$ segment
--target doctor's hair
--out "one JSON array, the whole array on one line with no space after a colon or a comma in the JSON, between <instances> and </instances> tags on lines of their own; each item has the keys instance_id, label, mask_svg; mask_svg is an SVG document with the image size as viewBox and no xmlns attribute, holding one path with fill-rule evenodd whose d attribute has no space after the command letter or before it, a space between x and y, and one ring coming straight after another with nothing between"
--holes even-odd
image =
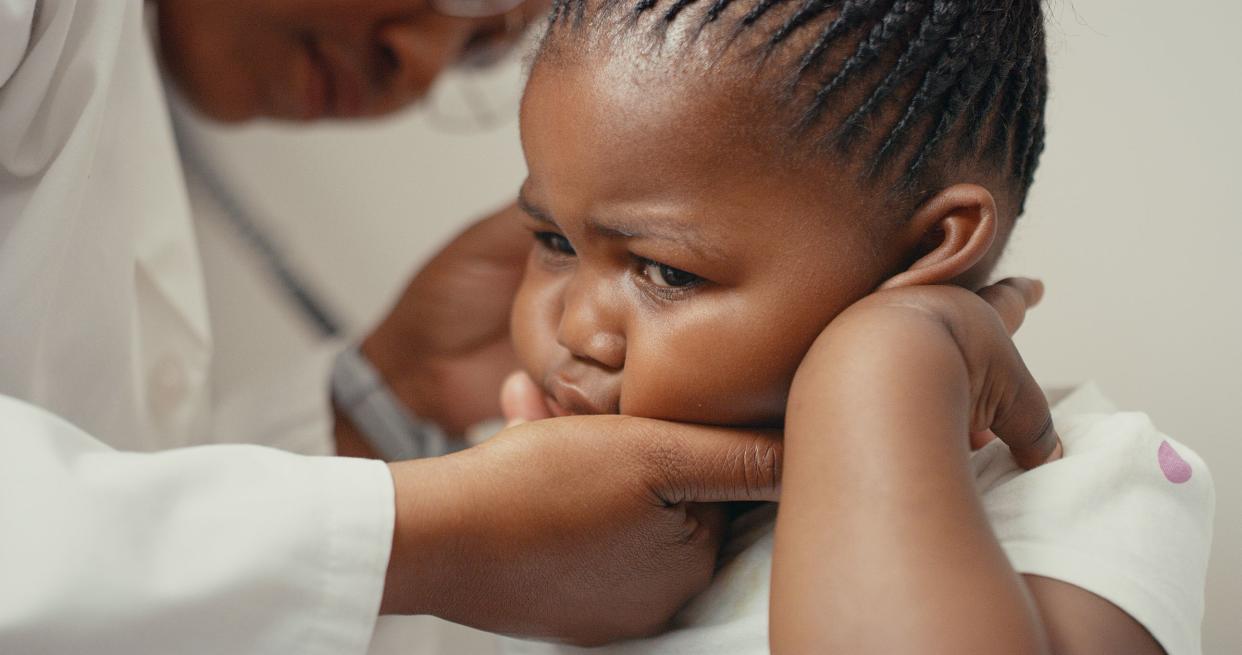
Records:
<instances>
[{"instance_id":1,"label":"doctor's hair","mask_svg":"<svg viewBox=\"0 0 1242 655\"><path fill-rule=\"evenodd\" d=\"M776 109L788 112L792 136L799 144L807 140L856 170L864 183L887 182L890 194L917 204L944 185L957 164L968 163L975 169L1001 174L1020 214L1044 145L1044 118L1048 88L1043 9L1040 0L553 0L548 27L535 59L554 49L559 57L582 49L556 43L565 37L590 38L577 46L591 46L597 38L616 41L646 32L655 51L668 49L670 29L682 31L672 47L686 53L689 45L711 39L715 53L708 65L716 75L731 52L733 61L754 62L756 78L769 81L777 96Z\"/></svg>"}]
</instances>

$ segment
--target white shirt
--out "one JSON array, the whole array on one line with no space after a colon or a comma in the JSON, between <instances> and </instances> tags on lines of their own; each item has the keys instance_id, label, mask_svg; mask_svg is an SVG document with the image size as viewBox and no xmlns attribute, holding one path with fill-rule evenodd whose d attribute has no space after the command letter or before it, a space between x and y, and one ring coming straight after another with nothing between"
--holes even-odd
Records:
<instances>
[{"instance_id":1,"label":"white shirt","mask_svg":"<svg viewBox=\"0 0 1242 655\"><path fill-rule=\"evenodd\" d=\"M217 442L262 442L306 453L330 453L325 357L265 392L215 402L232 410L213 413L207 377L211 346L203 288L184 184L138 0L0 0L0 535L0 652L184 653L365 652L377 611L393 526L393 491L387 468L381 463L305 457L251 447L217 446L143 455L113 451L151 451Z\"/></svg>"},{"instance_id":2,"label":"white shirt","mask_svg":"<svg viewBox=\"0 0 1242 655\"><path fill-rule=\"evenodd\" d=\"M1200 636L1214 502L1212 477L1201 459L1188 448L1159 432L1144 413L1117 412L1092 383L1077 389L1054 406L1053 416L1064 446L1064 458L1028 472L1018 468L1004 444L997 439L970 456L976 484L994 532L1016 571L1065 581L1096 594L1126 611L1153 635L1169 655L1195 655L1201 652ZM707 591L690 603L668 634L589 651L609 655L756 655L768 653L768 622L774 505L741 518L725 551L727 562ZM506 655L541 655L583 652L575 648L501 638Z\"/></svg>"}]
</instances>

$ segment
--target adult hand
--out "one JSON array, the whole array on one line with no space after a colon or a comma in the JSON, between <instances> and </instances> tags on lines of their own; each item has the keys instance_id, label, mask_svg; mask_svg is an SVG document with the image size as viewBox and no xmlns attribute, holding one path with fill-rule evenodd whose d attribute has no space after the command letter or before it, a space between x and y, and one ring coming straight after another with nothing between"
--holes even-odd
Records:
<instances>
[{"instance_id":1,"label":"adult hand","mask_svg":"<svg viewBox=\"0 0 1242 655\"><path fill-rule=\"evenodd\" d=\"M424 613L494 632L549 638L587 645L654 633L711 580L725 521L719 501L778 499L781 444L776 434L674 424L621 416L575 416L524 423L510 428L480 446L445 457L390 464L397 492L397 524L382 608L385 613Z\"/></svg>"},{"instance_id":2,"label":"adult hand","mask_svg":"<svg viewBox=\"0 0 1242 655\"><path fill-rule=\"evenodd\" d=\"M362 351L378 369L389 385L420 416L437 422L453 435L479 421L501 415L497 394L504 377L518 366L509 335L509 313L532 241L516 216L517 208L510 206L468 228L431 260L412 280L390 313L363 342Z\"/></svg>"}]
</instances>

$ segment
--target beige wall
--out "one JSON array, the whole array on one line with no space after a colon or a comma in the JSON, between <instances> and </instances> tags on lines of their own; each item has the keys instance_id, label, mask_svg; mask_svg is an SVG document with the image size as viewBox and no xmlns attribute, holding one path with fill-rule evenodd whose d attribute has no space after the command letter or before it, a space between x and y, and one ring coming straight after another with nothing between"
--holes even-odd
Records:
<instances>
[{"instance_id":1,"label":"beige wall","mask_svg":"<svg viewBox=\"0 0 1242 655\"><path fill-rule=\"evenodd\" d=\"M1005 271L1041 276L1048 285L1048 298L1024 327L1018 341L1036 375L1047 385L1094 379L1124 408L1147 410L1164 430L1199 451L1213 468L1218 492L1216 539L1209 582L1205 653L1242 653L1242 628L1234 618L1242 604L1242 434L1242 299L1237 272L1242 253L1242 50L1236 30L1242 23L1242 5L1224 0L1185 0L1175 3L1080 0L1054 3L1050 28L1053 74L1048 146L1031 201L1004 264ZM204 156L220 168L240 197L277 232L289 253L357 329L376 318L412 268L465 219L510 197L524 173L514 124L470 137L433 131L416 113L364 127L302 129L249 128L240 132L194 129ZM219 346L219 384L254 375L298 353L311 340L216 220L211 200L196 192Z\"/></svg>"}]
</instances>

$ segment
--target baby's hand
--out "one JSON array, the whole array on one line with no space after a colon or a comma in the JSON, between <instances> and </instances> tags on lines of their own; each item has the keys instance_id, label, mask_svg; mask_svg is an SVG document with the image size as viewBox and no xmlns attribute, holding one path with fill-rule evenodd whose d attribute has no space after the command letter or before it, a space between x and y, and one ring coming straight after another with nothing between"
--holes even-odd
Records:
<instances>
[{"instance_id":1,"label":"baby's hand","mask_svg":"<svg viewBox=\"0 0 1242 655\"><path fill-rule=\"evenodd\" d=\"M858 348L884 347L884 335L932 348L945 343L942 334L947 333L958 349L969 380L971 446L978 447L994 434L1009 446L1018 465L1028 469L1061 457L1062 447L1053 425L1046 397L1027 369L1011 338L1023 321L1027 310L1039 302L1044 291L1041 282L1025 278L1008 278L975 292L953 286L917 286L882 290L865 297L838 316L820 339L853 339Z\"/></svg>"}]
</instances>

